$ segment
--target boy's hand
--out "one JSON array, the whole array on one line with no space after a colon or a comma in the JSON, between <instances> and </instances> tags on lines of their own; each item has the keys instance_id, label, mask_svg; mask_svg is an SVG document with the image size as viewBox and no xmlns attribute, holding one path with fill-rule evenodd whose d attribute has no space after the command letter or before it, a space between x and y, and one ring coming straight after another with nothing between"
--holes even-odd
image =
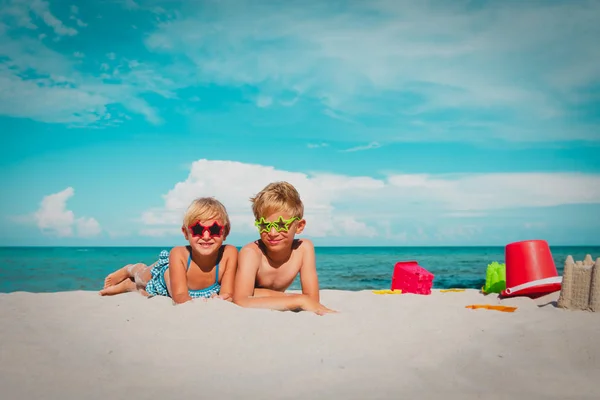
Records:
<instances>
[{"instance_id":1,"label":"boy's hand","mask_svg":"<svg viewBox=\"0 0 600 400\"><path fill-rule=\"evenodd\" d=\"M315 313L318 315L324 315L328 313L337 313L337 311L328 308L321 304L317 301L307 296L303 299L305 299L302 309L306 311L310 311Z\"/></svg>"}]
</instances>

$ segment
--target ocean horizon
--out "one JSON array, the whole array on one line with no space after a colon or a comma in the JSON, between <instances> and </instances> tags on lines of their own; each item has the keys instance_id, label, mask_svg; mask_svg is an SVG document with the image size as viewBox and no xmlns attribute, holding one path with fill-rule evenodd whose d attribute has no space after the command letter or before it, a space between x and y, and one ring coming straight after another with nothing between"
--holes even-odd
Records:
<instances>
[{"instance_id":1,"label":"ocean horizon","mask_svg":"<svg viewBox=\"0 0 600 400\"><path fill-rule=\"evenodd\" d=\"M504 246L316 246L317 267L321 289L358 290L384 289L390 287L394 264L399 261L414 261L435 275L433 287L438 289L451 288L468 288L479 289L484 285L487 265L492 262L504 262ZM154 263L160 251L171 247L139 246L0 246L0 292L5 293L20 291L39 293L81 290L100 290L106 275L124 265L135 262ZM586 254L591 254L593 258L600 257L600 246L554 246L550 246L557 270L561 275L565 258L570 254L577 260L583 260ZM300 282L297 278L289 289L295 290L300 289Z\"/></svg>"}]
</instances>

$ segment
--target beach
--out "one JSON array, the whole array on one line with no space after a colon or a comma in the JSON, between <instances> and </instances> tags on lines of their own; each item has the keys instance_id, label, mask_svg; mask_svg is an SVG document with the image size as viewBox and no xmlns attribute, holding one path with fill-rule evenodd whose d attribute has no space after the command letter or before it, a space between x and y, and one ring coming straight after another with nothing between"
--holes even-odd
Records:
<instances>
[{"instance_id":1,"label":"beach","mask_svg":"<svg viewBox=\"0 0 600 400\"><path fill-rule=\"evenodd\" d=\"M369 291L322 290L321 303L341 312L323 316L305 312L300 313L245 309L221 300L195 301L174 307L168 298L145 298L134 292L107 298L90 291L73 291L53 293L14 292L0 295L0 385L3 399L147 399L154 398L287 399L388 399L411 398L434 399L600 399L600 347L599 343L600 313L556 309L557 292L535 300L523 297L500 300L496 294L485 296L472 288L462 292L443 292L434 289L431 295L377 295ZM471 304L501 304L519 307L512 313L464 308Z\"/></svg>"}]
</instances>

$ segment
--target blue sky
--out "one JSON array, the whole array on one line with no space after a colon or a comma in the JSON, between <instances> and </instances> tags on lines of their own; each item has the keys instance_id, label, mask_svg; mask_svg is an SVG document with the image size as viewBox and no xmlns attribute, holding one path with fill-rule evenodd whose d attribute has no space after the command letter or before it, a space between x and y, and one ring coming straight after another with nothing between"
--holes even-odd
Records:
<instances>
[{"instance_id":1,"label":"blue sky","mask_svg":"<svg viewBox=\"0 0 600 400\"><path fill-rule=\"evenodd\" d=\"M183 243L179 230L182 213L194 197L215 196L227 206L234 226L228 241L239 246L257 237L248 199L270 181L286 180L297 186L304 201L308 225L305 234L319 245L499 245L537 237L553 244L600 245L600 47L596 44L599 33L600 3L592 1L480 1L341 1L337 2L93 0L88 1L0 0L0 185L0 245L174 245Z\"/></svg>"}]
</instances>

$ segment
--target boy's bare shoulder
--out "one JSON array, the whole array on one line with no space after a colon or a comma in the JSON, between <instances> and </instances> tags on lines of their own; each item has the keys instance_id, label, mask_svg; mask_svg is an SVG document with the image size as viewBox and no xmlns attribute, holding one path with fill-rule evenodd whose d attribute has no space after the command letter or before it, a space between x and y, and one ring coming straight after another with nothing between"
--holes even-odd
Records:
<instances>
[{"instance_id":1,"label":"boy's bare shoulder","mask_svg":"<svg viewBox=\"0 0 600 400\"><path fill-rule=\"evenodd\" d=\"M314 244L310 239L297 239L297 240L293 249L299 251L304 254L315 251Z\"/></svg>"},{"instance_id":2,"label":"boy's bare shoulder","mask_svg":"<svg viewBox=\"0 0 600 400\"><path fill-rule=\"evenodd\" d=\"M260 247L258 241L254 241L247 244L242 247L239 253L239 257L241 258L245 258L258 259L264 256L263 252Z\"/></svg>"},{"instance_id":3,"label":"boy's bare shoulder","mask_svg":"<svg viewBox=\"0 0 600 400\"><path fill-rule=\"evenodd\" d=\"M260 247L257 240L252 242L248 243L241 248L240 253L245 252L243 253L256 252L261 252Z\"/></svg>"}]
</instances>

